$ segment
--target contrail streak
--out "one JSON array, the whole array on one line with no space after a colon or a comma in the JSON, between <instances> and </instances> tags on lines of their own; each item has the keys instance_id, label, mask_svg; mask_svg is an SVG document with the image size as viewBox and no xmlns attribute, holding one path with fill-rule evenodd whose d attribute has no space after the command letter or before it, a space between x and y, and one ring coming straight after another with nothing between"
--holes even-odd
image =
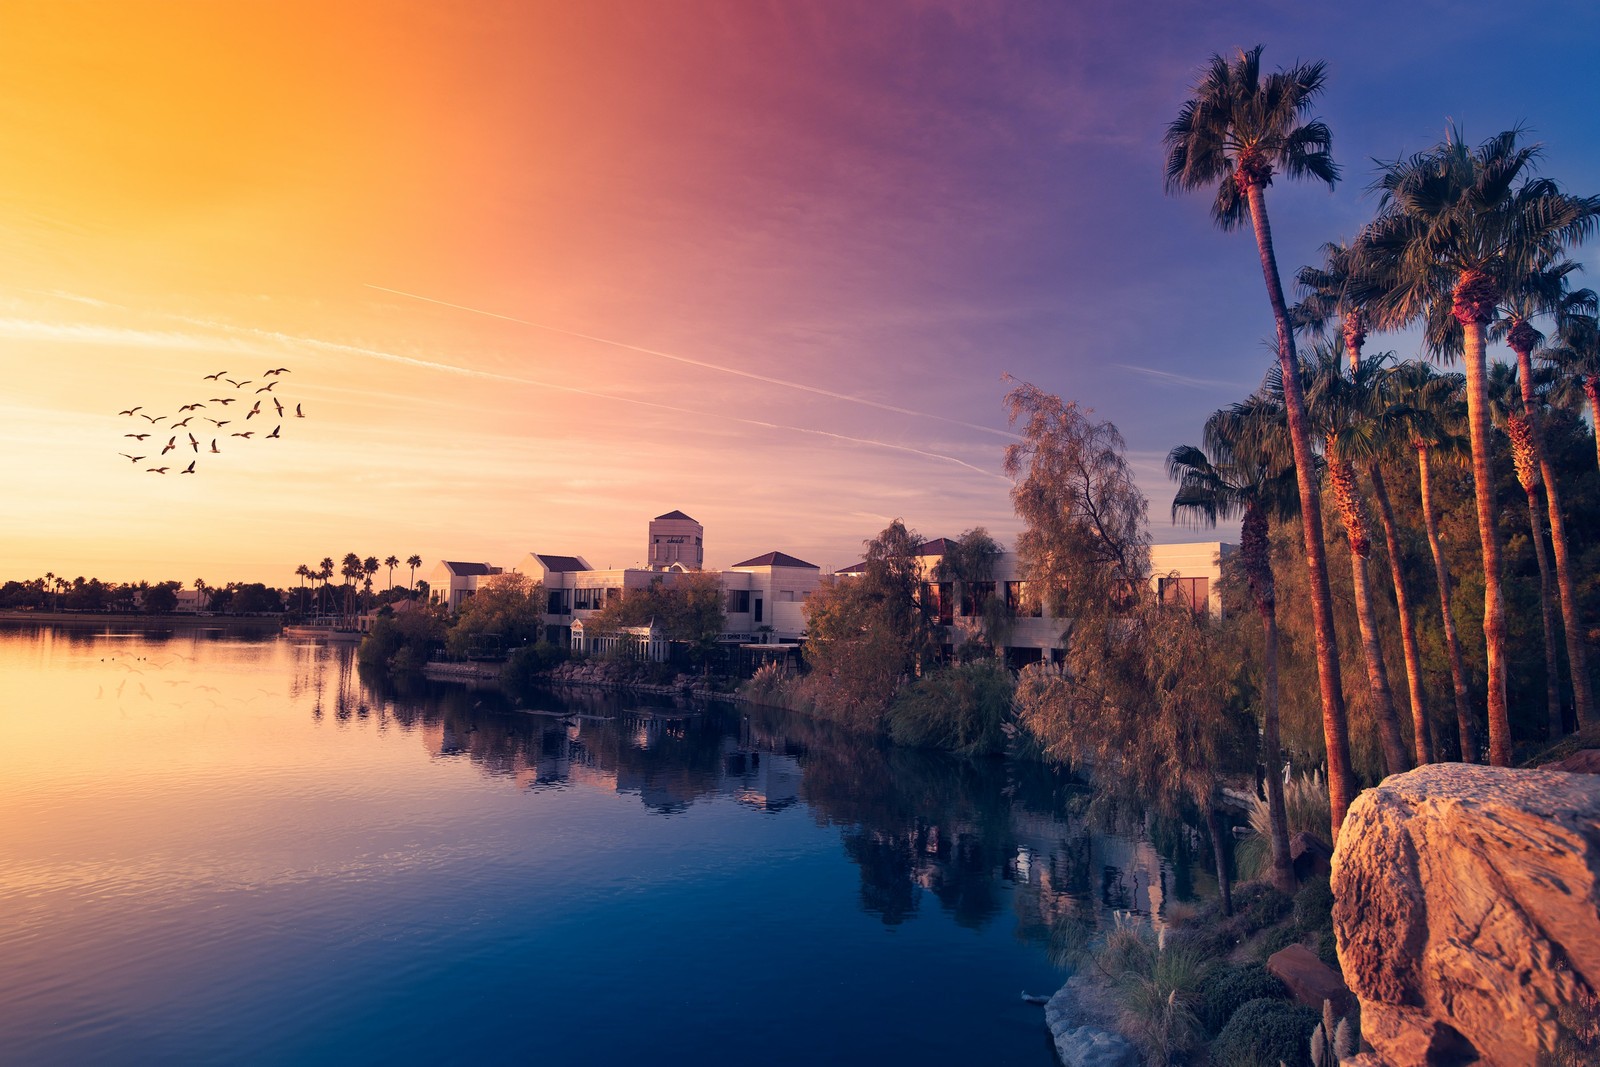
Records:
<instances>
[{"instance_id":1,"label":"contrail streak","mask_svg":"<svg viewBox=\"0 0 1600 1067\"><path fill-rule=\"evenodd\" d=\"M563 328L542 324L508 315L407 292L366 282L366 287L404 297L506 321L718 372L900 414L937 420L981 432L1016 440L1016 435L1007 431L944 416L841 393L789 380L769 376Z\"/></svg>"}]
</instances>

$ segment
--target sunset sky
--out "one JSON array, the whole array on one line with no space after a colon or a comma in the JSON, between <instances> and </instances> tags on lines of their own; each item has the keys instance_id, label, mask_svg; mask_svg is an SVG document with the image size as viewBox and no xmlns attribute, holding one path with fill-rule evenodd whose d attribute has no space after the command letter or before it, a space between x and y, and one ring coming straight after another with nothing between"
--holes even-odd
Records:
<instances>
[{"instance_id":1,"label":"sunset sky","mask_svg":"<svg viewBox=\"0 0 1600 1067\"><path fill-rule=\"evenodd\" d=\"M43 575L295 585L294 566L349 552L514 564L528 551L584 554L597 567L641 562L648 518L678 508L705 524L709 567L780 549L829 568L858 559L861 543L897 516L929 537L983 525L1008 542L1017 530L1001 468L1005 372L1082 403L1121 427L1148 496L1157 541L1237 537L1170 527L1163 455L1197 438L1206 414L1254 389L1269 361L1272 324L1251 239L1212 227L1207 196L1164 196L1160 138L1208 54L1263 43L1268 67L1322 58L1331 70L1320 108L1347 176L1336 192L1280 181L1268 194L1285 275L1370 217L1373 163L1426 148L1453 119L1474 143L1521 121L1548 147L1542 171L1583 194L1600 193L1600 7L1589 3L1193 3L635 2L0 3L0 496L0 580ZM225 390L246 399L170 454L168 475L146 473L166 439L120 409L167 415ZM277 395L306 418L241 418L278 365ZM245 389L201 380L223 369Z\"/></svg>"}]
</instances>

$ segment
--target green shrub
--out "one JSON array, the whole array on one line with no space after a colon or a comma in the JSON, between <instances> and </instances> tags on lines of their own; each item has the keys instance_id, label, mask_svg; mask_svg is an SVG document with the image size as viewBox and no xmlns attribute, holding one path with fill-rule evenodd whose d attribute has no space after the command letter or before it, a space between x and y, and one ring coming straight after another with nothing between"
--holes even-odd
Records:
<instances>
[{"instance_id":1,"label":"green shrub","mask_svg":"<svg viewBox=\"0 0 1600 1067\"><path fill-rule=\"evenodd\" d=\"M1004 753L1007 742L1006 722L1011 708L1013 681L1009 671L992 659L943 668L929 673L901 692L892 705L886 719L890 736L898 744L941 749L963 755L983 755Z\"/></svg>"},{"instance_id":2,"label":"green shrub","mask_svg":"<svg viewBox=\"0 0 1600 1067\"><path fill-rule=\"evenodd\" d=\"M541 641L517 649L511 653L501 672L502 683L512 690L520 690L537 683L541 676L570 657L567 648Z\"/></svg>"},{"instance_id":3,"label":"green shrub","mask_svg":"<svg viewBox=\"0 0 1600 1067\"><path fill-rule=\"evenodd\" d=\"M1248 1002L1259 999L1287 999L1288 991L1282 982L1258 964L1223 968L1206 986L1202 994L1198 1013L1200 1020L1210 1034L1219 1034L1238 1009Z\"/></svg>"},{"instance_id":4,"label":"green shrub","mask_svg":"<svg viewBox=\"0 0 1600 1067\"><path fill-rule=\"evenodd\" d=\"M1309 1056L1311 1034L1321 1021L1320 1015L1312 1009L1283 1000L1263 998L1247 1002L1236 1010L1210 1047L1210 1063L1231 1067L1278 1067L1280 1062L1288 1067L1311 1067Z\"/></svg>"}]
</instances>

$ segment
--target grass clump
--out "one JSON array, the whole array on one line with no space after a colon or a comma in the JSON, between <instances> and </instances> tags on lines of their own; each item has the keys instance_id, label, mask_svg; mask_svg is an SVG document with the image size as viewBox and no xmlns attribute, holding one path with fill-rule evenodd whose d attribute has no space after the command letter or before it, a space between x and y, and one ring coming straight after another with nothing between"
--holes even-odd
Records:
<instances>
[{"instance_id":1,"label":"grass clump","mask_svg":"<svg viewBox=\"0 0 1600 1067\"><path fill-rule=\"evenodd\" d=\"M1110 979L1121 1008L1119 1030L1139 1047L1147 1066L1155 1067L1183 1061L1202 1041L1205 1032L1195 1011L1211 969L1206 957L1187 945L1176 944L1141 927L1133 918L1119 914L1114 928L1095 957L1095 966Z\"/></svg>"},{"instance_id":2,"label":"grass clump","mask_svg":"<svg viewBox=\"0 0 1600 1067\"><path fill-rule=\"evenodd\" d=\"M1326 839L1331 820L1325 776L1319 771L1315 771L1294 777L1284 786L1287 833L1291 837L1297 833L1304 832ZM1249 825L1254 832L1238 844L1234 851L1240 881L1266 878L1270 872L1271 864L1269 811L1267 801L1256 795L1248 817Z\"/></svg>"},{"instance_id":3,"label":"grass clump","mask_svg":"<svg viewBox=\"0 0 1600 1067\"><path fill-rule=\"evenodd\" d=\"M1238 1067L1310 1067L1310 1036L1321 1023L1321 1016L1312 1009L1280 999L1263 998L1247 1002L1236 1010L1210 1047L1211 1063Z\"/></svg>"}]
</instances>

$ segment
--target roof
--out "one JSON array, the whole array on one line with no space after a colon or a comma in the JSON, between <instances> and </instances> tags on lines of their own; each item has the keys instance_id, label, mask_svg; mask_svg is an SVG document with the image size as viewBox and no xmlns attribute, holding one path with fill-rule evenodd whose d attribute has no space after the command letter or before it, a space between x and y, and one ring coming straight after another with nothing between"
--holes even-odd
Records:
<instances>
[{"instance_id":1,"label":"roof","mask_svg":"<svg viewBox=\"0 0 1600 1067\"><path fill-rule=\"evenodd\" d=\"M941 556L947 553L955 542L948 538L940 537L923 543L918 550L918 556Z\"/></svg>"},{"instance_id":2,"label":"roof","mask_svg":"<svg viewBox=\"0 0 1600 1067\"><path fill-rule=\"evenodd\" d=\"M821 570L818 566L779 551L772 551L759 556L733 565L735 567L758 567L769 566L806 568L816 570Z\"/></svg>"},{"instance_id":3,"label":"roof","mask_svg":"<svg viewBox=\"0 0 1600 1067\"><path fill-rule=\"evenodd\" d=\"M446 561L440 562L455 575L460 577L469 576L484 576L498 573L497 569L486 563L477 563Z\"/></svg>"},{"instance_id":4,"label":"roof","mask_svg":"<svg viewBox=\"0 0 1600 1067\"><path fill-rule=\"evenodd\" d=\"M656 517L653 521L672 520L684 520L692 522L697 521L679 510L674 510Z\"/></svg>"},{"instance_id":5,"label":"roof","mask_svg":"<svg viewBox=\"0 0 1600 1067\"><path fill-rule=\"evenodd\" d=\"M866 567L865 560L861 562L845 567L838 568L834 573L843 574L855 574L863 572Z\"/></svg>"},{"instance_id":6,"label":"roof","mask_svg":"<svg viewBox=\"0 0 1600 1067\"><path fill-rule=\"evenodd\" d=\"M564 572L587 571L592 569L582 557L576 556L539 554L534 552L534 558L538 560L547 572L558 573Z\"/></svg>"}]
</instances>

